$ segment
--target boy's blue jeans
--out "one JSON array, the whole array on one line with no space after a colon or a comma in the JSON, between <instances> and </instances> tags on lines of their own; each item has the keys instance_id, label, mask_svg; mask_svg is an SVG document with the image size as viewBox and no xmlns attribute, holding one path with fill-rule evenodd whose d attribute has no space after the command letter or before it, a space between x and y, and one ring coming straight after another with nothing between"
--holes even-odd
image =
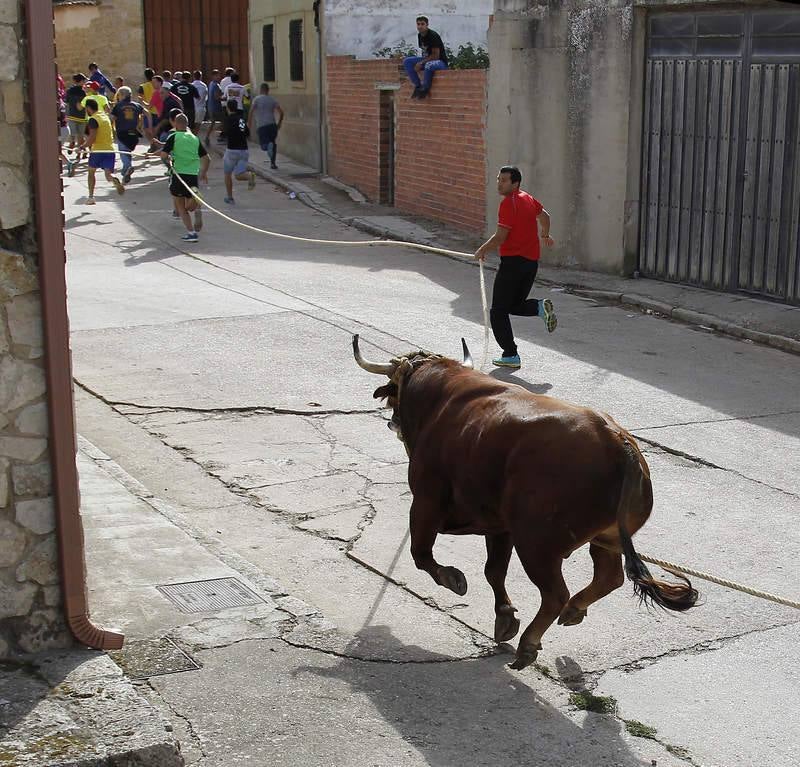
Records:
<instances>
[{"instance_id":1,"label":"boy's blue jeans","mask_svg":"<svg viewBox=\"0 0 800 767\"><path fill-rule=\"evenodd\" d=\"M424 57L416 57L412 56L404 59L404 67L409 79L415 88L421 88L427 91L430 88L434 72L438 70L448 69L448 65L441 60L431 61L425 64L423 75L423 81L420 82L419 75L415 68L416 64L424 60Z\"/></svg>"}]
</instances>

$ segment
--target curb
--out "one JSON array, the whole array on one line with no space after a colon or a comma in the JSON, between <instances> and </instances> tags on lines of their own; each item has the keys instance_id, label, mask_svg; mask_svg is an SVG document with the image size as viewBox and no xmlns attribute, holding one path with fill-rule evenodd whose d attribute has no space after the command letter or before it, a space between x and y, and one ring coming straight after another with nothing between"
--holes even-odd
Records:
<instances>
[{"instance_id":1,"label":"curb","mask_svg":"<svg viewBox=\"0 0 800 767\"><path fill-rule=\"evenodd\" d=\"M727 336L756 343L800 356L800 340L745 327L715 316L673 305L639 294L586 288L579 285L569 285L540 277L539 283L563 288L570 293L652 312L682 323L712 330ZM343 216L332 208L312 198L320 196L307 191L307 187L295 184L249 162L247 168L260 177L289 192L293 192L303 204L339 222L380 238L398 239L420 245L431 245L430 241L394 232L390 228L376 226L358 217ZM440 254L432 254L471 265L477 267L477 263L470 259ZM209 146L208 148L221 157L224 152L220 146ZM485 263L486 270L496 271L497 267Z\"/></svg>"}]
</instances>

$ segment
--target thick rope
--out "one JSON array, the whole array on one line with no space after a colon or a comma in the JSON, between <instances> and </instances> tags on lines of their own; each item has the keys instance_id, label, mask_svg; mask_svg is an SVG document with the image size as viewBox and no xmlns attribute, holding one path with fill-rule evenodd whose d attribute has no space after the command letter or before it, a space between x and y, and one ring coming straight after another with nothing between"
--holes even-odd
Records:
<instances>
[{"instance_id":1,"label":"thick rope","mask_svg":"<svg viewBox=\"0 0 800 767\"><path fill-rule=\"evenodd\" d=\"M346 241L315 239L284 234L256 227L237 220L213 207L184 182L180 175L174 174L195 199L215 214L232 223L255 232L283 239L319 244L354 247L376 245L409 247L428 252L451 256L472 258L471 254L410 242L391 240ZM687 567L649 556L640 554L640 558L644 561L661 567L666 570L692 576L727 588L782 605L800 609L800 602L776 595ZM484 339L483 360L480 370L485 369L488 361L489 327L489 317L486 293L484 270L484 261L479 261L480 286L484 323ZM133 156L143 156L128 152L113 150L119 154L125 154Z\"/></svg>"}]
</instances>

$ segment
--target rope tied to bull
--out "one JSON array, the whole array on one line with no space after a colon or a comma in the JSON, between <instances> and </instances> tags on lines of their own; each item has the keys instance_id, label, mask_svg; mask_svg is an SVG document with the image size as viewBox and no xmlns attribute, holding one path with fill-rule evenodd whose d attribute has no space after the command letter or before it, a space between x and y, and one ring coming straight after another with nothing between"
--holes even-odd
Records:
<instances>
[{"instance_id":1,"label":"rope tied to bull","mask_svg":"<svg viewBox=\"0 0 800 767\"><path fill-rule=\"evenodd\" d=\"M275 232L247 224L231 217L213 207L190 187L179 175L175 174L181 183L199 203L220 217L240 227L276 238L308 243L351 247L368 246L404 246L427 252L459 258L472 258L472 254L410 242L386 239L378 240L347 241L329 240L304 237ZM800 601L790 599L688 567L640 553L640 558L645 562L659 566L669 572L687 575L784 606L800 609ZM483 360L479 370L485 370L488 360L489 328L489 317L483 260L479 260L480 287L484 324L484 337ZM398 386L398 405L404 382L409 377L405 373L412 369L415 362L421 361L415 353L404 357L392 359L392 363L397 366L390 380ZM417 354L426 359L440 358L442 357L420 349ZM115 150L119 154L134 155L134 153ZM598 542L603 547L613 551L617 550ZM408 449L400 433L407 454Z\"/></svg>"}]
</instances>

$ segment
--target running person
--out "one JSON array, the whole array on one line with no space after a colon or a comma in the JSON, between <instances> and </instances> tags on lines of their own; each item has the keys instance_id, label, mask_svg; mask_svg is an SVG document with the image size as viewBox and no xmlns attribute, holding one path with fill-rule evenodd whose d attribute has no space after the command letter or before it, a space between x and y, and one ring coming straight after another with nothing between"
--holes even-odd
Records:
<instances>
[{"instance_id":1,"label":"running person","mask_svg":"<svg viewBox=\"0 0 800 767\"><path fill-rule=\"evenodd\" d=\"M248 188L252 190L255 186L255 173L248 170L249 153L248 142L249 130L243 113L234 99L228 102L228 113L224 125L227 138L227 147L223 159L223 165L226 194L224 202L228 204L235 204L233 193L233 178L242 181L248 181Z\"/></svg>"},{"instance_id":2,"label":"running person","mask_svg":"<svg viewBox=\"0 0 800 767\"><path fill-rule=\"evenodd\" d=\"M198 91L190 80L191 76L188 71L180 72L180 82L173 87L172 93L178 97L182 103L182 110L187 116L189 120L189 126L193 129L195 122L195 100L200 97Z\"/></svg>"},{"instance_id":3,"label":"running person","mask_svg":"<svg viewBox=\"0 0 800 767\"><path fill-rule=\"evenodd\" d=\"M225 116L221 101L222 91L220 81L221 76L219 70L213 69L208 88L208 109L211 122L205 141L206 146L209 145L212 134L217 123L224 124Z\"/></svg>"},{"instance_id":4,"label":"running person","mask_svg":"<svg viewBox=\"0 0 800 767\"><path fill-rule=\"evenodd\" d=\"M269 84L265 82L260 85L260 94L253 100L248 117L248 127L252 135L253 120L255 120L259 146L268 154L271 169L277 169L276 159L277 151L277 137L284 118L284 112L275 98L269 95ZM279 117L276 123L276 113Z\"/></svg>"},{"instance_id":5,"label":"running person","mask_svg":"<svg viewBox=\"0 0 800 767\"><path fill-rule=\"evenodd\" d=\"M491 361L497 366L519 368L521 363L514 337L509 315L542 317L549 333L556 329L557 321L551 299L540 300L527 298L537 274L540 251L539 226L545 246L552 247L554 242L550 234L551 218L539 201L520 189L522 175L516 166L503 166L497 176L497 190L504 198L499 206L498 224L495 234L477 250L474 257L483 261L487 253L497 248L500 255L500 265L495 279L490 317L494 336L502 351L502 356Z\"/></svg>"},{"instance_id":6,"label":"running person","mask_svg":"<svg viewBox=\"0 0 800 767\"><path fill-rule=\"evenodd\" d=\"M110 118L105 112L100 110L94 98L88 98L84 104L88 115L87 132L84 141L84 145L90 152L88 160L88 189L89 193L86 204L95 205L94 193L96 184L96 170L99 168L103 170L107 180L113 184L120 195L124 194L125 188L117 177L113 175L115 163L115 151L113 145L113 132Z\"/></svg>"},{"instance_id":7,"label":"running person","mask_svg":"<svg viewBox=\"0 0 800 767\"><path fill-rule=\"evenodd\" d=\"M168 137L160 156L164 161L172 164L173 175L170 185L170 192L173 198L174 207L186 228L186 232L181 238L187 241L198 241L198 233L202 227L202 217L201 206L186 186L197 193L199 180L207 184L207 174L209 163L207 151L198 138L189 129L189 123L186 115L181 113L174 118L174 132ZM194 210L194 222L191 214Z\"/></svg>"},{"instance_id":8,"label":"running person","mask_svg":"<svg viewBox=\"0 0 800 767\"><path fill-rule=\"evenodd\" d=\"M128 183L134 170L130 153L134 151L142 134L144 110L142 106L131 99L131 88L122 85L117 91L117 102L111 112L112 119L117 137L117 141L122 165L122 179L124 184Z\"/></svg>"},{"instance_id":9,"label":"running person","mask_svg":"<svg viewBox=\"0 0 800 767\"><path fill-rule=\"evenodd\" d=\"M82 103L86 95L83 88L86 78L83 74L77 73L72 76L73 83L65 93L67 127L69 134L69 141L68 150L72 152L77 151L75 158L67 163L68 176L74 176L75 167L82 157L82 153L79 148L82 144L84 138L87 118Z\"/></svg>"},{"instance_id":10,"label":"running person","mask_svg":"<svg viewBox=\"0 0 800 767\"><path fill-rule=\"evenodd\" d=\"M89 81L85 84L86 94L81 104L85 111L86 107L86 103L88 99L93 99L98 106L98 110L107 114L110 114L109 101L107 97L98 93L100 87L98 83L94 81Z\"/></svg>"},{"instance_id":11,"label":"running person","mask_svg":"<svg viewBox=\"0 0 800 767\"><path fill-rule=\"evenodd\" d=\"M206 104L208 96L208 87L202 79L203 73L199 70L195 70L193 74L194 79L192 83L198 93L198 97L195 101L195 133L199 135L199 130L206 116Z\"/></svg>"}]
</instances>

